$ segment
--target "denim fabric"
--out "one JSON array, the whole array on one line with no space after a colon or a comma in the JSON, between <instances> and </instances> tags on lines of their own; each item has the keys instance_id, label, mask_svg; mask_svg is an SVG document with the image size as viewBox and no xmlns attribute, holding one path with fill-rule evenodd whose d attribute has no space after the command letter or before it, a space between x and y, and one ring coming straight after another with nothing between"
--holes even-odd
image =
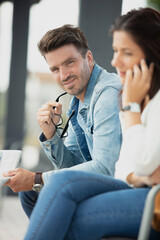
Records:
<instances>
[{"instance_id":1,"label":"denim fabric","mask_svg":"<svg viewBox=\"0 0 160 240\"><path fill-rule=\"evenodd\" d=\"M21 203L23 209L28 218L30 218L32 212L35 206L35 204L38 198L39 193L38 193L34 191L27 191L23 192L19 192L19 196Z\"/></svg>"},{"instance_id":2,"label":"denim fabric","mask_svg":"<svg viewBox=\"0 0 160 240\"><path fill-rule=\"evenodd\" d=\"M119 96L119 92L121 89L121 85L118 77L115 73L110 73L95 64L86 92L84 101L81 105L80 111L79 108L79 101L75 96L71 101L68 113L69 116L74 109L75 113L70 122L68 132L68 136L63 144L62 138L60 140L57 133L52 139L45 141L42 133L40 139L41 146L43 147L48 157L52 162L55 170L63 168L73 167L74 169L110 175L114 175L115 168L115 164L118 159L122 140L121 127L119 117L119 106L118 102ZM45 183L52 172L43 173L43 178Z\"/></svg>"},{"instance_id":3,"label":"denim fabric","mask_svg":"<svg viewBox=\"0 0 160 240\"><path fill-rule=\"evenodd\" d=\"M81 172L82 171L62 170L52 176L41 192L36 205L31 216L30 223L24 240L54 240L52 239L61 240L63 239L68 240L98 240L105 236L122 236L135 237L137 236L144 206L145 201L149 188L134 189L129 186L123 181L117 180L110 176L106 176L98 174Z\"/></svg>"}]
</instances>

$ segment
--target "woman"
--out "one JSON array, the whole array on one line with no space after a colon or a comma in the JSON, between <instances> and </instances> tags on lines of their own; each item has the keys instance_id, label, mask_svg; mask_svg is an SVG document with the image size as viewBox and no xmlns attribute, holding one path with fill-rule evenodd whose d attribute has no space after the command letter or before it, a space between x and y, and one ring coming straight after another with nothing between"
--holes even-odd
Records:
<instances>
[{"instance_id":1,"label":"woman","mask_svg":"<svg viewBox=\"0 0 160 240\"><path fill-rule=\"evenodd\" d=\"M124 139L119 160L116 167L116 178L124 178L125 182L108 176L102 176L97 174L81 172L72 170L65 170L52 176L49 183L43 188L31 217L29 227L26 234L25 239L32 239L36 240L47 239L70 239L75 240L100 239L104 236L120 236L137 237L145 201L147 194L151 187L146 187L160 182L160 124L160 41L160 14L158 11L148 8L138 10L134 10L118 18L112 26L111 30L113 37L113 48L114 52L112 64L116 69L121 79L123 86L122 101L123 117L125 125L124 135ZM151 239L156 239L156 233L152 232ZM128 184L135 186L141 188L134 188ZM148 67L146 60L150 62Z\"/></svg>"}]
</instances>

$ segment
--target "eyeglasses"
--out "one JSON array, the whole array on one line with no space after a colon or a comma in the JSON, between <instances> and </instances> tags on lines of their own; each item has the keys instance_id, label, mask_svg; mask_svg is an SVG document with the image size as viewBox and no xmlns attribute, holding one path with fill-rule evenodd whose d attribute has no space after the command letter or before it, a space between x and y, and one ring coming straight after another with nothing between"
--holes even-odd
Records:
<instances>
[{"instance_id":1,"label":"eyeglasses","mask_svg":"<svg viewBox=\"0 0 160 240\"><path fill-rule=\"evenodd\" d=\"M57 130L58 128L61 132L60 136L58 137L63 138L64 138L68 136L67 131L69 124L70 119L72 118L75 112L76 111L72 111L71 115L69 117L65 126L63 127L65 128L60 127L63 123L63 119L61 115L59 114L53 114L60 117L60 120L58 124L55 124L53 120L52 118L51 120L52 122L56 128ZM65 92L63 93L57 97L55 101L58 102L59 102L60 97L61 97L67 94L67 92ZM55 109L54 105L53 108L54 109Z\"/></svg>"}]
</instances>

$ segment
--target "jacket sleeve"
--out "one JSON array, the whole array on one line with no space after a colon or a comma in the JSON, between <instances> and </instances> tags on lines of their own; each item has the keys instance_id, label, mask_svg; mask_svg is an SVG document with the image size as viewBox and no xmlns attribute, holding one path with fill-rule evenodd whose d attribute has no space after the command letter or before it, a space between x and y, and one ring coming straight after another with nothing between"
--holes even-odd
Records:
<instances>
[{"instance_id":1,"label":"jacket sleeve","mask_svg":"<svg viewBox=\"0 0 160 240\"><path fill-rule=\"evenodd\" d=\"M70 126L68 130L68 136L65 142L61 139L59 137L60 133L58 129L57 132L53 137L53 138L49 140L43 141L44 137L43 133L41 134L40 139L40 143L46 154L51 161L53 165L54 169L68 168L69 167L82 163L84 160L82 154L80 153L76 139L76 137L71 126Z\"/></svg>"}]
</instances>

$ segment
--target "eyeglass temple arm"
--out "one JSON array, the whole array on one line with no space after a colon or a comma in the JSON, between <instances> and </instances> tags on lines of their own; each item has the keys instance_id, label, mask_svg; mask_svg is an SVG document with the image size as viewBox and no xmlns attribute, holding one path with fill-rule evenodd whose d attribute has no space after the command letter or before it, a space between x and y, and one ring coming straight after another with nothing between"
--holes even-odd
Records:
<instances>
[{"instance_id":1,"label":"eyeglass temple arm","mask_svg":"<svg viewBox=\"0 0 160 240\"><path fill-rule=\"evenodd\" d=\"M67 122L61 134L60 138L64 138L63 137L68 128L68 126L69 122L73 115L74 115L75 111L73 110L68 120L67 121Z\"/></svg>"},{"instance_id":2,"label":"eyeglass temple arm","mask_svg":"<svg viewBox=\"0 0 160 240\"><path fill-rule=\"evenodd\" d=\"M59 98L62 96L67 94L67 92L65 92L63 93L57 97L55 101L58 102L59 102ZM53 108L54 109L55 109L54 105Z\"/></svg>"},{"instance_id":3,"label":"eyeglass temple arm","mask_svg":"<svg viewBox=\"0 0 160 240\"><path fill-rule=\"evenodd\" d=\"M58 98L54 101L59 102L59 98L62 96L67 94L67 92L65 92L63 93L57 97Z\"/></svg>"}]
</instances>

